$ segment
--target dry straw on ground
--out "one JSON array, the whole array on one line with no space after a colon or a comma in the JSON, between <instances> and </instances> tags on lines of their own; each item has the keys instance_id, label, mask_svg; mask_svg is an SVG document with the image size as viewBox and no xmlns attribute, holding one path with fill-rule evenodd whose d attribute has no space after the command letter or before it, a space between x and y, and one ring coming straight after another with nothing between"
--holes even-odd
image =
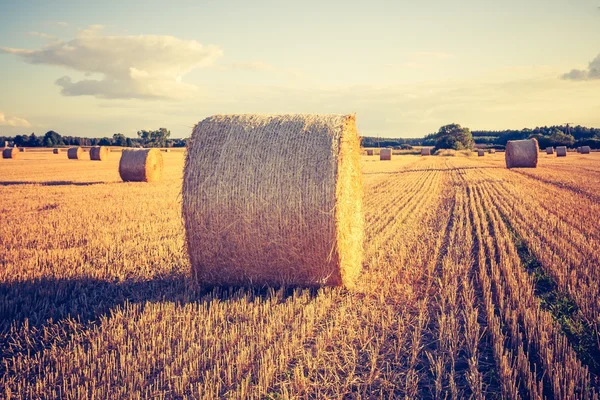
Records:
<instances>
[{"instance_id":1,"label":"dry straw on ground","mask_svg":"<svg viewBox=\"0 0 600 400\"><path fill-rule=\"evenodd\" d=\"M509 141L507 143L505 153L506 168L536 168L537 166L539 148L537 140L534 137L533 139Z\"/></svg>"},{"instance_id":2,"label":"dry straw on ground","mask_svg":"<svg viewBox=\"0 0 600 400\"><path fill-rule=\"evenodd\" d=\"M158 181L162 178L163 170L163 157L159 149L155 148L154 149L134 150L123 150L119 164L119 173L122 180L126 182L151 182Z\"/></svg>"},{"instance_id":3,"label":"dry straw on ground","mask_svg":"<svg viewBox=\"0 0 600 400\"><path fill-rule=\"evenodd\" d=\"M479 149L478 151L478 155L479 157L483 157L485 155L485 151L483 149Z\"/></svg>"},{"instance_id":4,"label":"dry straw on ground","mask_svg":"<svg viewBox=\"0 0 600 400\"><path fill-rule=\"evenodd\" d=\"M583 154L589 154L591 150L590 146L582 146L580 149L580 153Z\"/></svg>"},{"instance_id":5,"label":"dry straw on ground","mask_svg":"<svg viewBox=\"0 0 600 400\"><path fill-rule=\"evenodd\" d=\"M380 160L391 160L392 156L392 149L390 148L381 148L380 151Z\"/></svg>"},{"instance_id":6,"label":"dry straw on ground","mask_svg":"<svg viewBox=\"0 0 600 400\"><path fill-rule=\"evenodd\" d=\"M373 156L374 152L372 149L368 149L366 150L367 156Z\"/></svg>"},{"instance_id":7,"label":"dry straw on ground","mask_svg":"<svg viewBox=\"0 0 600 400\"><path fill-rule=\"evenodd\" d=\"M552 147L548 147L546 148L546 152L549 156L550 155L554 153L554 148Z\"/></svg>"},{"instance_id":8,"label":"dry straw on ground","mask_svg":"<svg viewBox=\"0 0 600 400\"><path fill-rule=\"evenodd\" d=\"M195 127L188 145L182 192L183 214L187 238L187 246L194 275L201 284L218 285L285 286L317 286L328 285L353 287L360 272L363 253L362 179L360 172L360 144L354 115L220 115L205 119ZM274 150L265 153L265 145Z\"/></svg>"},{"instance_id":9,"label":"dry straw on ground","mask_svg":"<svg viewBox=\"0 0 600 400\"><path fill-rule=\"evenodd\" d=\"M2 157L5 159L14 159L18 157L19 150L15 147L11 147L13 148L4 148L2 153Z\"/></svg>"},{"instance_id":10,"label":"dry straw on ground","mask_svg":"<svg viewBox=\"0 0 600 400\"><path fill-rule=\"evenodd\" d=\"M83 151L82 147L72 147L67 150L68 159L79 159L82 157Z\"/></svg>"},{"instance_id":11,"label":"dry straw on ground","mask_svg":"<svg viewBox=\"0 0 600 400\"><path fill-rule=\"evenodd\" d=\"M427 148L423 147L422 149L421 147L421 156L427 156L431 155L431 148Z\"/></svg>"},{"instance_id":12,"label":"dry straw on ground","mask_svg":"<svg viewBox=\"0 0 600 400\"><path fill-rule=\"evenodd\" d=\"M91 147L89 152L90 154L90 160L103 161L107 160L109 152L109 149L105 146L93 146L95 147Z\"/></svg>"},{"instance_id":13,"label":"dry straw on ground","mask_svg":"<svg viewBox=\"0 0 600 400\"><path fill-rule=\"evenodd\" d=\"M557 157L566 157L567 155L567 147L565 146L557 146L556 149L556 153Z\"/></svg>"},{"instance_id":14,"label":"dry straw on ground","mask_svg":"<svg viewBox=\"0 0 600 400\"><path fill-rule=\"evenodd\" d=\"M53 154L59 154L59 149L58 148L54 148L53 150Z\"/></svg>"}]
</instances>

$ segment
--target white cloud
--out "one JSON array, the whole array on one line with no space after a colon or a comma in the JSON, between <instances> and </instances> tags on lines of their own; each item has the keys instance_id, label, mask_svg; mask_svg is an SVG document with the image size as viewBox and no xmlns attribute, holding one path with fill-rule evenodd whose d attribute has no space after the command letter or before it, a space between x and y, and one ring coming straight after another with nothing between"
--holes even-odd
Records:
<instances>
[{"instance_id":1,"label":"white cloud","mask_svg":"<svg viewBox=\"0 0 600 400\"><path fill-rule=\"evenodd\" d=\"M41 37L39 38L50 40L56 40L57 38L56 36L44 33L42 32L32 31L27 33L31 36Z\"/></svg>"},{"instance_id":2,"label":"white cloud","mask_svg":"<svg viewBox=\"0 0 600 400\"><path fill-rule=\"evenodd\" d=\"M567 80L573 80L577 81L588 80L600 79L600 53L596 58L589 63L588 68L583 70L577 69L573 69L569 72L562 75L561 78Z\"/></svg>"},{"instance_id":3,"label":"white cloud","mask_svg":"<svg viewBox=\"0 0 600 400\"><path fill-rule=\"evenodd\" d=\"M6 48L0 48L0 51L16 55L29 63L62 66L88 74L102 74L102 79L86 79L79 81L74 81L67 75L55 81L64 96L90 95L100 98L177 98L186 97L198 90L195 86L181 82L183 76L195 68L209 66L222 55L221 49L215 46L205 46L194 40L184 40L170 36L147 35L133 36L109 36L100 34L101 25L93 25L81 31L75 39L68 41L60 41L49 44L37 50Z\"/></svg>"},{"instance_id":4,"label":"white cloud","mask_svg":"<svg viewBox=\"0 0 600 400\"><path fill-rule=\"evenodd\" d=\"M31 127L31 125L27 120L13 116L7 116L2 112L0 112L0 126L9 127Z\"/></svg>"}]
</instances>

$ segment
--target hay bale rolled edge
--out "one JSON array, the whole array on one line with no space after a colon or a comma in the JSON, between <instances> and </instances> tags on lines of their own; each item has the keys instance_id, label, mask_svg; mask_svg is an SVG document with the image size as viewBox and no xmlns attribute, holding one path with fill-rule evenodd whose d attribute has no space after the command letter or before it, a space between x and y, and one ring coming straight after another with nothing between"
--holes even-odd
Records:
<instances>
[{"instance_id":1,"label":"hay bale rolled edge","mask_svg":"<svg viewBox=\"0 0 600 400\"><path fill-rule=\"evenodd\" d=\"M536 138L522 140L508 141L506 146L505 155L506 168L536 168L538 159L539 147Z\"/></svg>"},{"instance_id":2,"label":"hay bale rolled edge","mask_svg":"<svg viewBox=\"0 0 600 400\"><path fill-rule=\"evenodd\" d=\"M67 153L68 159L80 159L83 153L83 149L80 147L72 147L68 149Z\"/></svg>"},{"instance_id":3,"label":"hay bale rolled edge","mask_svg":"<svg viewBox=\"0 0 600 400\"><path fill-rule=\"evenodd\" d=\"M392 149L390 148L381 148L380 151L380 160L391 160L392 156Z\"/></svg>"},{"instance_id":4,"label":"hay bale rolled edge","mask_svg":"<svg viewBox=\"0 0 600 400\"><path fill-rule=\"evenodd\" d=\"M580 153L583 154L590 154L591 149L590 146L582 146L580 150Z\"/></svg>"},{"instance_id":5,"label":"hay bale rolled edge","mask_svg":"<svg viewBox=\"0 0 600 400\"><path fill-rule=\"evenodd\" d=\"M123 150L121 156L119 164L119 172L121 179L125 182L152 182L159 181L162 177L164 164L162 155L159 149L153 148L154 149L132 150Z\"/></svg>"},{"instance_id":6,"label":"hay bale rolled edge","mask_svg":"<svg viewBox=\"0 0 600 400\"><path fill-rule=\"evenodd\" d=\"M196 126L188 143L182 192L182 212L185 223L188 253L194 274L198 281L209 285L296 286L312 287L325 285L353 287L361 269L363 249L362 184L360 170L360 144L354 116L329 115L222 115L205 119ZM265 144L278 150L265 154L263 150Z\"/></svg>"},{"instance_id":7,"label":"hay bale rolled edge","mask_svg":"<svg viewBox=\"0 0 600 400\"><path fill-rule=\"evenodd\" d=\"M548 147L546 148L546 152L549 156L550 155L554 153L554 148L552 147Z\"/></svg>"},{"instance_id":8,"label":"hay bale rolled edge","mask_svg":"<svg viewBox=\"0 0 600 400\"><path fill-rule=\"evenodd\" d=\"M19 152L18 148L14 147L6 147L8 148L4 148L2 152L2 158L7 159L16 159L18 156Z\"/></svg>"},{"instance_id":9,"label":"hay bale rolled edge","mask_svg":"<svg viewBox=\"0 0 600 400\"><path fill-rule=\"evenodd\" d=\"M566 157L567 155L567 147L565 146L557 146L556 149L556 156L559 157Z\"/></svg>"},{"instance_id":10,"label":"hay bale rolled edge","mask_svg":"<svg viewBox=\"0 0 600 400\"><path fill-rule=\"evenodd\" d=\"M95 146L91 147L89 152L90 156L90 160L100 161L104 161L108 159L109 149L105 146Z\"/></svg>"}]
</instances>

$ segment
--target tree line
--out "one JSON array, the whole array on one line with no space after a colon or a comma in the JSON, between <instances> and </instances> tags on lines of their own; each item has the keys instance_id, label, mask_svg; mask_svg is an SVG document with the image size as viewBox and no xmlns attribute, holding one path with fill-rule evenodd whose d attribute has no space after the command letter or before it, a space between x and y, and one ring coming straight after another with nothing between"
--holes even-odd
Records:
<instances>
[{"instance_id":1,"label":"tree line","mask_svg":"<svg viewBox=\"0 0 600 400\"><path fill-rule=\"evenodd\" d=\"M137 132L137 137L133 138L127 137L120 133L113 134L112 137L92 138L69 136L63 136L53 130L46 132L43 136L39 136L34 133L27 135L17 135L13 137L5 136L0 136L0 144L10 142L19 147L49 147L72 146L110 146L133 147L185 147L187 139L180 139L170 138L170 131L165 128L160 128L156 130L142 130Z\"/></svg>"}]
</instances>

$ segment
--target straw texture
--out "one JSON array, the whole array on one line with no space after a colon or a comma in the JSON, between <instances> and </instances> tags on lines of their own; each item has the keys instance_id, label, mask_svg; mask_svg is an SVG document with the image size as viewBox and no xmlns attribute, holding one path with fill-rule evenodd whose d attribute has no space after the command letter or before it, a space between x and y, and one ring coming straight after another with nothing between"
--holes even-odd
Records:
<instances>
[{"instance_id":1,"label":"straw texture","mask_svg":"<svg viewBox=\"0 0 600 400\"><path fill-rule=\"evenodd\" d=\"M354 115L217 115L203 120L196 126L188 143L182 191L182 212L185 224L188 251L193 273L199 283L211 285L252 286L354 286L362 265L363 244L362 185L360 171L360 144ZM264 152L265 145L273 151Z\"/></svg>"},{"instance_id":2,"label":"straw texture","mask_svg":"<svg viewBox=\"0 0 600 400\"><path fill-rule=\"evenodd\" d=\"M554 148L552 147L548 147L546 148L546 152L549 156L550 155L554 153Z\"/></svg>"},{"instance_id":3,"label":"straw texture","mask_svg":"<svg viewBox=\"0 0 600 400\"><path fill-rule=\"evenodd\" d=\"M150 182L159 181L162 177L164 164L162 155L159 149L155 148L154 149L134 150L123 150L119 164L119 173L122 180L126 182Z\"/></svg>"},{"instance_id":4,"label":"straw texture","mask_svg":"<svg viewBox=\"0 0 600 400\"><path fill-rule=\"evenodd\" d=\"M421 147L421 156L430 156L431 154L431 148L427 148L423 147L422 149Z\"/></svg>"},{"instance_id":5,"label":"straw texture","mask_svg":"<svg viewBox=\"0 0 600 400\"><path fill-rule=\"evenodd\" d=\"M380 160L391 160L392 156L392 149L388 148L381 148L380 151Z\"/></svg>"},{"instance_id":6,"label":"straw texture","mask_svg":"<svg viewBox=\"0 0 600 400\"><path fill-rule=\"evenodd\" d=\"M478 151L478 155L479 157L483 157L485 155L485 151L483 149L479 149Z\"/></svg>"},{"instance_id":7,"label":"straw texture","mask_svg":"<svg viewBox=\"0 0 600 400\"><path fill-rule=\"evenodd\" d=\"M19 152L18 148L14 147L10 148L10 147L3 149L2 156L5 159L14 159L18 157Z\"/></svg>"},{"instance_id":8,"label":"straw texture","mask_svg":"<svg viewBox=\"0 0 600 400\"><path fill-rule=\"evenodd\" d=\"M557 157L566 157L567 155L567 147L565 146L557 146L556 149L556 153Z\"/></svg>"},{"instance_id":9,"label":"straw texture","mask_svg":"<svg viewBox=\"0 0 600 400\"><path fill-rule=\"evenodd\" d=\"M83 149L80 147L72 147L67 150L68 159L79 159L82 157L83 153Z\"/></svg>"},{"instance_id":10,"label":"straw texture","mask_svg":"<svg viewBox=\"0 0 600 400\"><path fill-rule=\"evenodd\" d=\"M591 149L590 146L582 146L580 149L580 153L583 154L590 154Z\"/></svg>"},{"instance_id":11,"label":"straw texture","mask_svg":"<svg viewBox=\"0 0 600 400\"><path fill-rule=\"evenodd\" d=\"M90 154L90 160L100 161L104 161L108 159L109 149L105 146L93 146L95 147L91 147L89 152Z\"/></svg>"},{"instance_id":12,"label":"straw texture","mask_svg":"<svg viewBox=\"0 0 600 400\"><path fill-rule=\"evenodd\" d=\"M506 168L536 168L538 159L538 155L539 149L537 140L534 137L533 139L523 140L508 141L506 147L505 154Z\"/></svg>"}]
</instances>

